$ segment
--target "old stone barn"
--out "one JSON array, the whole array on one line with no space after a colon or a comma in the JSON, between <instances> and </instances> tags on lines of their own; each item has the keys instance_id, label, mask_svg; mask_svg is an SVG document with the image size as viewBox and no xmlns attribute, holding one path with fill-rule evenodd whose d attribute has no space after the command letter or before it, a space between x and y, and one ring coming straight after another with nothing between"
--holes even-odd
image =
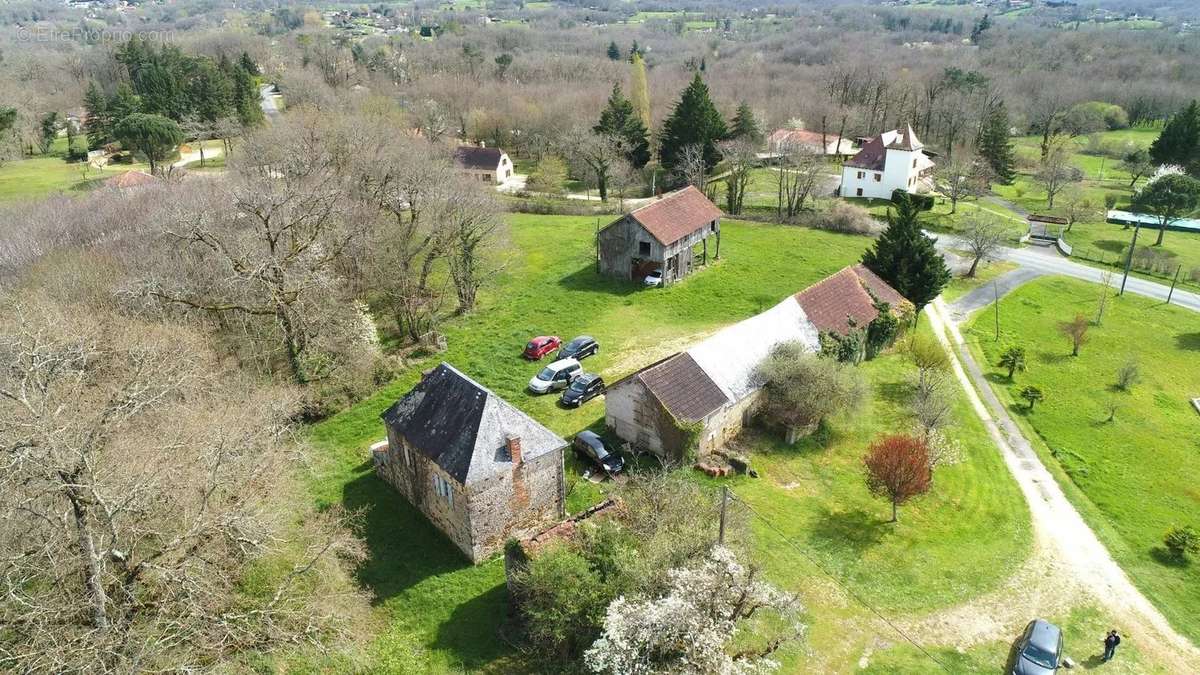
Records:
<instances>
[{"instance_id":1,"label":"old stone barn","mask_svg":"<svg viewBox=\"0 0 1200 675\"><path fill-rule=\"evenodd\" d=\"M877 301L886 302L894 315L901 316L911 312L913 306L884 281L861 265L849 266L759 314L725 328L683 351L646 367L610 385L605 396L605 423L617 436L638 448L672 461L687 459L689 451L701 456L721 448L742 430L757 411L761 390L753 371L777 344L800 341L812 353L820 352L822 334L844 335L867 326L878 314Z\"/></svg>"},{"instance_id":2,"label":"old stone barn","mask_svg":"<svg viewBox=\"0 0 1200 675\"><path fill-rule=\"evenodd\" d=\"M520 537L540 530L564 517L563 451L566 441L445 362L427 374L420 383L382 414L388 441L386 447L374 452L375 472L394 487L473 562L480 562L501 549L509 536Z\"/></svg>"},{"instance_id":3,"label":"old stone barn","mask_svg":"<svg viewBox=\"0 0 1200 675\"><path fill-rule=\"evenodd\" d=\"M698 256L701 264L707 263L708 256L719 257L721 211L698 188L689 187L664 195L647 205L637 209L604 227L597 234L599 269L602 274L625 279L640 280L654 270L662 270L662 285L668 285L685 277L693 271ZM709 238L715 239L710 253Z\"/></svg>"}]
</instances>

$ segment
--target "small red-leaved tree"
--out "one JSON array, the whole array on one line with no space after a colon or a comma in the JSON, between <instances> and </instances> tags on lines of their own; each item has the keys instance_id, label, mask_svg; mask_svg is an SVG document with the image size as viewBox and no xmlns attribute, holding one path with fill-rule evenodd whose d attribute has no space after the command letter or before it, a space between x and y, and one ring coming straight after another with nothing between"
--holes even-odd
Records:
<instances>
[{"instance_id":1,"label":"small red-leaved tree","mask_svg":"<svg viewBox=\"0 0 1200 675\"><path fill-rule=\"evenodd\" d=\"M931 486L932 474L928 449L924 441L916 437L904 434L884 435L869 446L868 453L864 459L867 487L873 495L887 497L892 503L892 522L898 522L898 506L916 496L926 493Z\"/></svg>"}]
</instances>

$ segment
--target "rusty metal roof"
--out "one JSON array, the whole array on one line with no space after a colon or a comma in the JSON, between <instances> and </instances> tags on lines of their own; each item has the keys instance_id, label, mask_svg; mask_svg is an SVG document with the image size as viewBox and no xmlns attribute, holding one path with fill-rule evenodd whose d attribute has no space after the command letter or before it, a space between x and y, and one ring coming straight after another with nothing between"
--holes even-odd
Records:
<instances>
[{"instance_id":1,"label":"rusty metal roof","mask_svg":"<svg viewBox=\"0 0 1200 675\"><path fill-rule=\"evenodd\" d=\"M690 186L663 196L647 205L633 211L629 214L664 246L668 246L723 216L720 209L715 205L697 188Z\"/></svg>"}]
</instances>

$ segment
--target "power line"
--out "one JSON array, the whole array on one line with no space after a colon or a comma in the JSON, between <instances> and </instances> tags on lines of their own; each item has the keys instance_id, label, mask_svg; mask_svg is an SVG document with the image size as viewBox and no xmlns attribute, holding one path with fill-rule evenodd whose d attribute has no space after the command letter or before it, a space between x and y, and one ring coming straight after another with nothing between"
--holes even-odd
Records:
<instances>
[{"instance_id":1,"label":"power line","mask_svg":"<svg viewBox=\"0 0 1200 675\"><path fill-rule=\"evenodd\" d=\"M855 601L867 609L930 660L936 664L945 672L952 672L949 668L888 618L854 591L828 570L815 558L797 544L770 520L761 514L748 503L731 491L731 498L736 500L742 504L795 550L811 563Z\"/></svg>"}]
</instances>

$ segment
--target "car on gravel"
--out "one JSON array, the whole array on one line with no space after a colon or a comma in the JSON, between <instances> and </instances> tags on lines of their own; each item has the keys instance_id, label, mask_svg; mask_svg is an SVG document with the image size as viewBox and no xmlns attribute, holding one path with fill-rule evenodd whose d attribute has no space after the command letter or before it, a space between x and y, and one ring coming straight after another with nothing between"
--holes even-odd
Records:
<instances>
[{"instance_id":1,"label":"car on gravel","mask_svg":"<svg viewBox=\"0 0 1200 675\"><path fill-rule=\"evenodd\" d=\"M599 345L595 338L586 335L582 335L574 338L562 346L556 357L557 359L570 358L581 360L587 357L597 354L599 350Z\"/></svg>"},{"instance_id":2,"label":"car on gravel","mask_svg":"<svg viewBox=\"0 0 1200 675\"><path fill-rule=\"evenodd\" d=\"M1063 660L1063 640L1061 628L1043 619L1037 619L1029 623L1021 637L1016 644L1012 667L1010 671L1011 675L1053 675L1058 672Z\"/></svg>"},{"instance_id":3,"label":"car on gravel","mask_svg":"<svg viewBox=\"0 0 1200 675\"><path fill-rule=\"evenodd\" d=\"M548 354L560 348L561 344L561 339L556 336L538 336L531 339L527 344L523 352L524 357L531 360L539 360Z\"/></svg>"},{"instance_id":4,"label":"car on gravel","mask_svg":"<svg viewBox=\"0 0 1200 675\"><path fill-rule=\"evenodd\" d=\"M624 460L619 454L608 450L599 435L591 431L583 431L576 435L572 444L575 452L611 475L616 475L624 469Z\"/></svg>"},{"instance_id":5,"label":"car on gravel","mask_svg":"<svg viewBox=\"0 0 1200 675\"><path fill-rule=\"evenodd\" d=\"M580 363L575 359L561 359L553 362L545 367L529 381L528 387L531 392L538 394L544 394L554 390L567 388L573 379L583 372Z\"/></svg>"},{"instance_id":6,"label":"car on gravel","mask_svg":"<svg viewBox=\"0 0 1200 675\"><path fill-rule=\"evenodd\" d=\"M561 399L563 405L569 407L577 407L590 400L604 393L605 389L604 381L599 375L584 373L574 378L568 388L564 390Z\"/></svg>"}]
</instances>

